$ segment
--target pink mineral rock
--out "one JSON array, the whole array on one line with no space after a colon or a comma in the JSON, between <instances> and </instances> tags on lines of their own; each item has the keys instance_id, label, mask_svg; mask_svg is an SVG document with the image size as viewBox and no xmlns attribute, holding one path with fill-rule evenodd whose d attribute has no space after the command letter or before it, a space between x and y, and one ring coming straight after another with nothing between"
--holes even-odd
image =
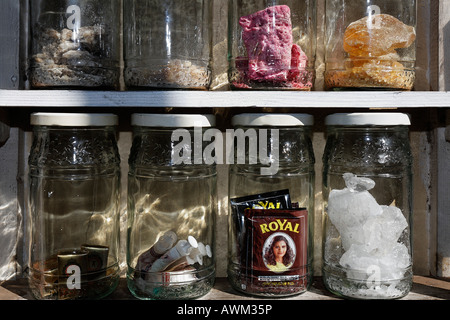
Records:
<instances>
[{"instance_id":1,"label":"pink mineral rock","mask_svg":"<svg viewBox=\"0 0 450 320\"><path fill-rule=\"evenodd\" d=\"M290 8L285 5L280 5L267 8L247 16L241 17L239 23L243 29L242 37L247 50L248 60L248 72L247 76L252 80L286 81L291 67L293 41L292 32L292 26L290 16Z\"/></svg>"},{"instance_id":2,"label":"pink mineral rock","mask_svg":"<svg viewBox=\"0 0 450 320\"><path fill-rule=\"evenodd\" d=\"M294 80L300 75L301 71L301 70L305 70L307 66L308 58L306 54L304 52L299 45L295 44L292 46L291 65L288 75L288 80Z\"/></svg>"}]
</instances>

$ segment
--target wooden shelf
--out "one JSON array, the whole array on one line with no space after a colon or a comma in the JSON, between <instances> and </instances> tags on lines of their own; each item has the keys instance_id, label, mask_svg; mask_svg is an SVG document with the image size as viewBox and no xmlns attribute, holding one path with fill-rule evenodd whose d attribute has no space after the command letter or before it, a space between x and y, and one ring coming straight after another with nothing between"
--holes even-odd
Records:
<instances>
[{"instance_id":1,"label":"wooden shelf","mask_svg":"<svg viewBox=\"0 0 450 320\"><path fill-rule=\"evenodd\" d=\"M302 108L423 108L432 107L441 108L450 107L450 92L428 92L369 91L311 92L275 91L87 91L65 90L0 90L0 107L25 107L29 108L48 107L171 107L198 108L208 107L221 108L239 107Z\"/></svg>"},{"instance_id":2,"label":"wooden shelf","mask_svg":"<svg viewBox=\"0 0 450 320\"><path fill-rule=\"evenodd\" d=\"M434 278L418 276L414 276L413 288L409 294L400 300L450 300L450 281L447 281ZM261 300L262 298L246 296L239 293L230 287L227 278L218 278L213 289L206 295L198 300ZM26 279L22 278L18 280L4 282L0 287L0 300L34 300L28 289ZM282 299L283 300L343 300L332 294L326 290L320 277L316 277L310 290L305 293L291 297ZM136 300L128 290L125 278L121 278L119 286L107 299L110 300ZM271 299L262 299L266 301Z\"/></svg>"}]
</instances>

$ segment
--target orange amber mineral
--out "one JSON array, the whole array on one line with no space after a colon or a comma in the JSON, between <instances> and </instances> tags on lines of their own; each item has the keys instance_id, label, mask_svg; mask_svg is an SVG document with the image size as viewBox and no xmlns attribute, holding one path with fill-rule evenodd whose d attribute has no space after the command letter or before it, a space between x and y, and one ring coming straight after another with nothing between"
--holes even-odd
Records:
<instances>
[{"instance_id":1,"label":"orange amber mineral","mask_svg":"<svg viewBox=\"0 0 450 320\"><path fill-rule=\"evenodd\" d=\"M409 47L414 41L416 36L414 27L406 25L395 17L385 14L380 14L367 17L365 17L350 24L346 30L344 36L344 49L352 57L377 57L392 53L394 53L396 49Z\"/></svg>"}]
</instances>

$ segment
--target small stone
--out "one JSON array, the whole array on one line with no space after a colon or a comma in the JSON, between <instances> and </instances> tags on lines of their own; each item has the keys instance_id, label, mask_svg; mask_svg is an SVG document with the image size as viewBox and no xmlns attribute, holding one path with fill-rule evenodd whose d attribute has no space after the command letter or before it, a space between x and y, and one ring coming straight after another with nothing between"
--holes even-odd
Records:
<instances>
[{"instance_id":1,"label":"small stone","mask_svg":"<svg viewBox=\"0 0 450 320\"><path fill-rule=\"evenodd\" d=\"M345 173L343 176L344 179L347 187L350 191L357 191L355 192L367 191L373 189L375 185L375 183L372 179L366 178L357 177L356 175L349 173Z\"/></svg>"}]
</instances>

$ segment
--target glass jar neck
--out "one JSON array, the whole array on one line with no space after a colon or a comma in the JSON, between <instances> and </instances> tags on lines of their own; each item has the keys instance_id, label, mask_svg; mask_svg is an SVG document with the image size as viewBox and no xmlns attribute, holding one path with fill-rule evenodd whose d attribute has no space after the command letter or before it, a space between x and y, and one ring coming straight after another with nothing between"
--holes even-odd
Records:
<instances>
[{"instance_id":1,"label":"glass jar neck","mask_svg":"<svg viewBox=\"0 0 450 320\"><path fill-rule=\"evenodd\" d=\"M327 128L327 142L324 154L324 161L325 165L331 165L356 168L372 166L382 168L399 166L405 168L410 168L412 161L411 149L409 142L409 131L407 126L389 126L385 127L379 126L331 126Z\"/></svg>"},{"instance_id":2,"label":"glass jar neck","mask_svg":"<svg viewBox=\"0 0 450 320\"><path fill-rule=\"evenodd\" d=\"M111 126L103 127L67 127L45 126L37 126L33 128L33 142L30 153L29 162L30 166L44 167L48 166L57 167L86 166L102 166L119 165L120 159L117 144L115 127Z\"/></svg>"},{"instance_id":3,"label":"glass jar neck","mask_svg":"<svg viewBox=\"0 0 450 320\"><path fill-rule=\"evenodd\" d=\"M245 152L246 156L250 158L260 159L262 157L267 157L274 161L278 160L282 164L286 165L293 164L305 164L312 165L315 161L311 137L311 129L309 126L301 127L290 127L268 126L255 127L241 126L234 129L234 143L235 156L240 152Z\"/></svg>"},{"instance_id":4,"label":"glass jar neck","mask_svg":"<svg viewBox=\"0 0 450 320\"><path fill-rule=\"evenodd\" d=\"M217 163L213 159L209 159L216 149L214 137L218 130L213 128L205 127L189 128L159 128L136 126L133 130L133 140L129 160L130 166L175 166L212 165Z\"/></svg>"}]
</instances>

